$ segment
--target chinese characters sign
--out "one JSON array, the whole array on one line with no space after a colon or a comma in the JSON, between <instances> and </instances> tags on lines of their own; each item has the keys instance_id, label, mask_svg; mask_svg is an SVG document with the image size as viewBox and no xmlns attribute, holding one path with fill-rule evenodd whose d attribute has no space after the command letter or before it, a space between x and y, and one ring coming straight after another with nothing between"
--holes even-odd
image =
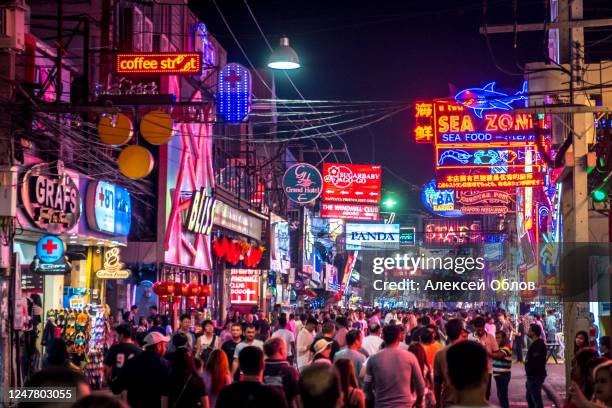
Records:
<instances>
[{"instance_id":1,"label":"chinese characters sign","mask_svg":"<svg viewBox=\"0 0 612 408\"><path fill-rule=\"evenodd\" d=\"M516 199L515 193L510 191L498 190L485 190L481 191L467 190L457 190L455 193L456 196L455 201L461 212L466 215L473 214L491 215L494 214L504 214L511 211Z\"/></svg>"},{"instance_id":2,"label":"chinese characters sign","mask_svg":"<svg viewBox=\"0 0 612 408\"><path fill-rule=\"evenodd\" d=\"M259 300L259 296L260 270L246 269L230 269L230 303L234 305L257 305Z\"/></svg>"},{"instance_id":3,"label":"chinese characters sign","mask_svg":"<svg viewBox=\"0 0 612 408\"><path fill-rule=\"evenodd\" d=\"M198 53L146 53L119 53L115 55L115 65L116 73L123 74L160 74L183 75L194 75L201 74L202 68L202 54Z\"/></svg>"},{"instance_id":4,"label":"chinese characters sign","mask_svg":"<svg viewBox=\"0 0 612 408\"><path fill-rule=\"evenodd\" d=\"M415 141L418 143L431 143L434 141L433 118L434 103L430 102L417 102L415 105L415 116L416 124L414 130Z\"/></svg>"},{"instance_id":5,"label":"chinese characters sign","mask_svg":"<svg viewBox=\"0 0 612 408\"><path fill-rule=\"evenodd\" d=\"M538 186L543 185L543 180L540 173L512 173L490 174L453 174L439 171L437 178L437 187L441 189L463 189L486 188L504 188L527 187Z\"/></svg>"},{"instance_id":6,"label":"chinese characters sign","mask_svg":"<svg viewBox=\"0 0 612 408\"><path fill-rule=\"evenodd\" d=\"M380 200L381 178L381 166L373 165L360 165L346 164L324 163L323 168L323 185L322 202L346 203L367 204L379 204Z\"/></svg>"}]
</instances>

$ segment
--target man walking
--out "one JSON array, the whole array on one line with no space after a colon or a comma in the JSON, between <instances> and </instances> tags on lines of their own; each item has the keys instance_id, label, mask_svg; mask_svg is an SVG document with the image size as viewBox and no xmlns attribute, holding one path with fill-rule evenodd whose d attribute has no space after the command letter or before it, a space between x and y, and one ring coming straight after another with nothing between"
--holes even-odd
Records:
<instances>
[{"instance_id":1,"label":"man walking","mask_svg":"<svg viewBox=\"0 0 612 408\"><path fill-rule=\"evenodd\" d=\"M383 341L381 337L381 329L380 325L376 324L371 324L369 330L370 334L363 339L362 348L370 357L380 351Z\"/></svg>"},{"instance_id":2,"label":"man walking","mask_svg":"<svg viewBox=\"0 0 612 408\"><path fill-rule=\"evenodd\" d=\"M462 340L461 336L463 332L463 325L460 319L455 318L450 320L446 323L445 328L448 339L448 345L436 353L433 366L434 374L434 389L437 407L439 408L448 406L457 403L456 395L448 375L447 352L450 347Z\"/></svg>"},{"instance_id":3,"label":"man walking","mask_svg":"<svg viewBox=\"0 0 612 408\"><path fill-rule=\"evenodd\" d=\"M160 408L167 405L168 387L170 382L169 363L162 357L166 351L169 338L157 332L151 332L144 339L144 351L126 362L117 379L113 392L118 393L123 391L127 392L127 400L131 408Z\"/></svg>"},{"instance_id":4,"label":"man walking","mask_svg":"<svg viewBox=\"0 0 612 408\"><path fill-rule=\"evenodd\" d=\"M542 329L540 325L534 323L529 326L528 336L533 342L529 347L525 361L526 383L526 395L529 408L543 408L543 403L541 393L542 387L547 374L546 369L547 350L545 342L542 338Z\"/></svg>"},{"instance_id":5,"label":"man walking","mask_svg":"<svg viewBox=\"0 0 612 408\"><path fill-rule=\"evenodd\" d=\"M348 332L345 337L347 347L336 353L333 359L334 364L338 359L350 359L353 363L356 378L361 380L361 371L366 359L365 355L359 351L362 345L362 335L360 330L354 329Z\"/></svg>"},{"instance_id":6,"label":"man walking","mask_svg":"<svg viewBox=\"0 0 612 408\"><path fill-rule=\"evenodd\" d=\"M279 329L272 334L271 338L280 338L284 341L287 356L287 360L292 366L294 361L294 357L296 353L295 340L295 336L291 331L287 329L287 318L283 316L278 318Z\"/></svg>"},{"instance_id":7,"label":"man walking","mask_svg":"<svg viewBox=\"0 0 612 408\"><path fill-rule=\"evenodd\" d=\"M480 343L485 348L488 357L487 364L489 376L488 377L486 391L486 400L490 400L491 384L493 369L493 358L498 357L503 357L499 352L499 347L494 335L492 335L485 330L485 319L479 315L473 321L474 333L471 334L469 339Z\"/></svg>"},{"instance_id":8,"label":"man walking","mask_svg":"<svg viewBox=\"0 0 612 408\"><path fill-rule=\"evenodd\" d=\"M310 348L314 341L314 330L317 324L317 320L313 317L309 317L304 326L300 330L298 334L297 341L297 364L299 369L309 364L310 360Z\"/></svg>"},{"instance_id":9,"label":"man walking","mask_svg":"<svg viewBox=\"0 0 612 408\"><path fill-rule=\"evenodd\" d=\"M425 384L418 361L412 353L399 349L400 335L400 327L396 325L388 325L383 328L383 339L386 345L383 350L369 358L367 363L364 384L366 399L371 402L378 408L390 408L420 406L425 388ZM416 400L413 396L413 391L416 395Z\"/></svg>"}]
</instances>

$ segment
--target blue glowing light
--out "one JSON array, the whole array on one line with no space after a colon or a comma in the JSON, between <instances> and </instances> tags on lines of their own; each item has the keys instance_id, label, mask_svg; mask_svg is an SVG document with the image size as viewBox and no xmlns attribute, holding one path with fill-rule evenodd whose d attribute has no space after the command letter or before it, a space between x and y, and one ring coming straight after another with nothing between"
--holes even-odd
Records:
<instances>
[{"instance_id":1,"label":"blue glowing light","mask_svg":"<svg viewBox=\"0 0 612 408\"><path fill-rule=\"evenodd\" d=\"M454 98L456 102L473 110L477 117L482 118L483 111L488 110L512 110L511 104L516 101L528 99L525 95L527 88L527 81L523 82L522 90L513 95L509 95L495 90L495 82L491 82L480 88L468 88L457 93Z\"/></svg>"},{"instance_id":2,"label":"blue glowing light","mask_svg":"<svg viewBox=\"0 0 612 408\"><path fill-rule=\"evenodd\" d=\"M436 184L436 180L432 178L424 187L421 194L421 199L423 204L427 210L443 217L460 217L464 214L459 210L455 209L455 191L451 189L437 189Z\"/></svg>"},{"instance_id":3,"label":"blue glowing light","mask_svg":"<svg viewBox=\"0 0 612 408\"><path fill-rule=\"evenodd\" d=\"M217 113L224 118L226 123L241 123L248 115L251 108L251 79L249 70L245 67L236 63L229 63L219 72L218 79L217 102Z\"/></svg>"}]
</instances>

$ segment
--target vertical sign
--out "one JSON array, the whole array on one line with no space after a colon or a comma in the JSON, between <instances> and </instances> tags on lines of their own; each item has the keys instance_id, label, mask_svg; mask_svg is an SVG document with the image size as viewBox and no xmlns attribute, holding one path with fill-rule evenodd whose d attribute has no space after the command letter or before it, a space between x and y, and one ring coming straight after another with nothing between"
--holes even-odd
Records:
<instances>
[{"instance_id":1,"label":"vertical sign","mask_svg":"<svg viewBox=\"0 0 612 408\"><path fill-rule=\"evenodd\" d=\"M227 123L239 123L243 121L249 113L251 108L251 79L249 70L245 67L237 63L229 63L223 69L219 71L218 78L217 103L217 113L224 118Z\"/></svg>"}]
</instances>

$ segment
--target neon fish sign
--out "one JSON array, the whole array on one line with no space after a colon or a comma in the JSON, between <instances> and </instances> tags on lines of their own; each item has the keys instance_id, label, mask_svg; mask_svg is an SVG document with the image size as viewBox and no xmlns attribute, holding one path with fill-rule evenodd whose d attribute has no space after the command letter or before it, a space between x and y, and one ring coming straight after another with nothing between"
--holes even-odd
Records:
<instances>
[{"instance_id":1,"label":"neon fish sign","mask_svg":"<svg viewBox=\"0 0 612 408\"><path fill-rule=\"evenodd\" d=\"M525 94L527 90L527 81L523 82L522 90L513 95L509 95L495 90L495 82L491 82L480 88L469 88L461 91L455 95L455 101L460 104L473 110L477 117L482 118L483 111L488 110L511 110L513 102L526 99Z\"/></svg>"}]
</instances>

